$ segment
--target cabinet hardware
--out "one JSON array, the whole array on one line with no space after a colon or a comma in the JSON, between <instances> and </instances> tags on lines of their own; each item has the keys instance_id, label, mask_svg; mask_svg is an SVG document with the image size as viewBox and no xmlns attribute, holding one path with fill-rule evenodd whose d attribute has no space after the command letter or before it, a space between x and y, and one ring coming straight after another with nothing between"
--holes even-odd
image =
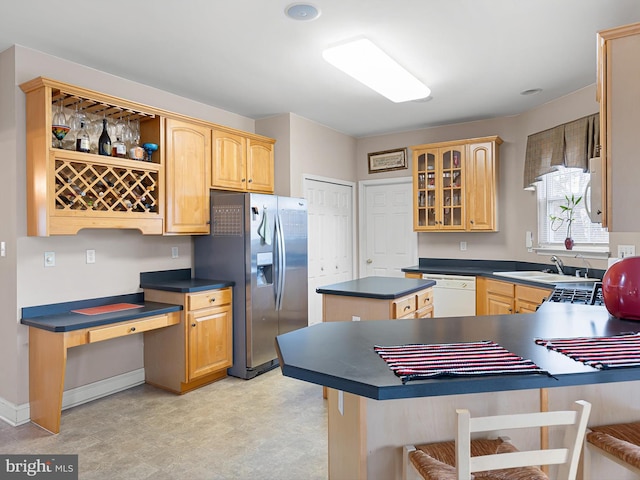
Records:
<instances>
[{"instance_id":1,"label":"cabinet hardware","mask_svg":"<svg viewBox=\"0 0 640 480\"><path fill-rule=\"evenodd\" d=\"M210 303L213 303L217 300L215 298L211 298L210 301Z\"/></svg>"},{"instance_id":2,"label":"cabinet hardware","mask_svg":"<svg viewBox=\"0 0 640 480\"><path fill-rule=\"evenodd\" d=\"M192 323L191 327L192 325L192 327L196 327L196 323Z\"/></svg>"},{"instance_id":3,"label":"cabinet hardware","mask_svg":"<svg viewBox=\"0 0 640 480\"><path fill-rule=\"evenodd\" d=\"M133 332L137 331L136 330L136 327L131 327L130 331Z\"/></svg>"},{"instance_id":4,"label":"cabinet hardware","mask_svg":"<svg viewBox=\"0 0 640 480\"><path fill-rule=\"evenodd\" d=\"M407 310L411 308L408 304L407 306L404 307L404 310Z\"/></svg>"}]
</instances>

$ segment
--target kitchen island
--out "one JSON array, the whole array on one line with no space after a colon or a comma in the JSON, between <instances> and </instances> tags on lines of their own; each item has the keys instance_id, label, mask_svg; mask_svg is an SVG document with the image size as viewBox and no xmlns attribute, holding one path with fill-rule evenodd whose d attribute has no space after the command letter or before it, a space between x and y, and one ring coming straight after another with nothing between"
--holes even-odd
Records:
<instances>
[{"instance_id":1,"label":"kitchen island","mask_svg":"<svg viewBox=\"0 0 640 480\"><path fill-rule=\"evenodd\" d=\"M323 295L323 322L361 320L374 320L404 318L425 318L433 316L433 286L437 283L431 280L414 279L410 278L372 276L338 283L317 288L316 292Z\"/></svg>"},{"instance_id":2,"label":"kitchen island","mask_svg":"<svg viewBox=\"0 0 640 480\"><path fill-rule=\"evenodd\" d=\"M531 314L441 318L324 323L278 336L276 343L283 375L329 387L328 409L329 471L330 479L393 479L401 476L401 448L404 444L454 439L455 408L468 408L476 415L534 411L541 408L564 409L574 400L582 398L594 404L589 425L640 419L640 407L626 400L640 395L640 368L597 370L536 344L534 339L587 336L607 336L640 330L639 323L610 318L604 307L582 306L567 304L545 304L538 312ZM402 383L373 349L374 345L433 344L492 340L511 352L530 360L549 374L499 375L468 378L440 378ZM594 458L592 478L626 478L624 470L611 475L611 465ZM524 435L521 439L512 434L514 441L524 447L536 445L538 438ZM542 406L540 391L545 393Z\"/></svg>"}]
</instances>

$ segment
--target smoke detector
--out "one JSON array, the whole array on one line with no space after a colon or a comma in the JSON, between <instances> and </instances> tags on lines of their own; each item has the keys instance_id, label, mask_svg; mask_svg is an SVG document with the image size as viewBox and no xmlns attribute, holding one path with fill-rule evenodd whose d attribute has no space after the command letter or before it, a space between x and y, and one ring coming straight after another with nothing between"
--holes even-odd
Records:
<instances>
[{"instance_id":1,"label":"smoke detector","mask_svg":"<svg viewBox=\"0 0 640 480\"><path fill-rule=\"evenodd\" d=\"M320 10L314 6L310 4L300 3L295 3L290 5L285 8L285 13L289 18L300 21L310 21L315 19L320 16Z\"/></svg>"}]
</instances>

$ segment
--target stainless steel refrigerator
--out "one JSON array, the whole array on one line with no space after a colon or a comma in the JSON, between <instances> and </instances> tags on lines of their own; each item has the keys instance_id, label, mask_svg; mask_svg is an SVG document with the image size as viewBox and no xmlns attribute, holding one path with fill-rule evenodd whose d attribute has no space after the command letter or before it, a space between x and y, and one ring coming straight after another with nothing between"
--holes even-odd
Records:
<instances>
[{"instance_id":1,"label":"stainless steel refrigerator","mask_svg":"<svg viewBox=\"0 0 640 480\"><path fill-rule=\"evenodd\" d=\"M227 370L229 375L249 379L278 366L274 340L277 335L308 326L307 291L307 215L306 200L262 194L213 192L211 198L211 235L195 237L194 248L195 276L201 278L229 279L235 281L233 291L233 366Z\"/></svg>"}]
</instances>

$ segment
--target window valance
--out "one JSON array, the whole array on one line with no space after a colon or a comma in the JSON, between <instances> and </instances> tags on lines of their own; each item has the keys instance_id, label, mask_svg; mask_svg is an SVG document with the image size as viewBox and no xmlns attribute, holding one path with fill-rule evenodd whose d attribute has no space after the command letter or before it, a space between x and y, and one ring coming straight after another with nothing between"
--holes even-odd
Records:
<instances>
[{"instance_id":1,"label":"window valance","mask_svg":"<svg viewBox=\"0 0 640 480\"><path fill-rule=\"evenodd\" d=\"M588 169L588 160L596 155L596 147L600 145L599 114L596 113L528 136L527 143L524 170L524 188L529 187L539 180L542 175L552 172L559 166Z\"/></svg>"}]
</instances>

